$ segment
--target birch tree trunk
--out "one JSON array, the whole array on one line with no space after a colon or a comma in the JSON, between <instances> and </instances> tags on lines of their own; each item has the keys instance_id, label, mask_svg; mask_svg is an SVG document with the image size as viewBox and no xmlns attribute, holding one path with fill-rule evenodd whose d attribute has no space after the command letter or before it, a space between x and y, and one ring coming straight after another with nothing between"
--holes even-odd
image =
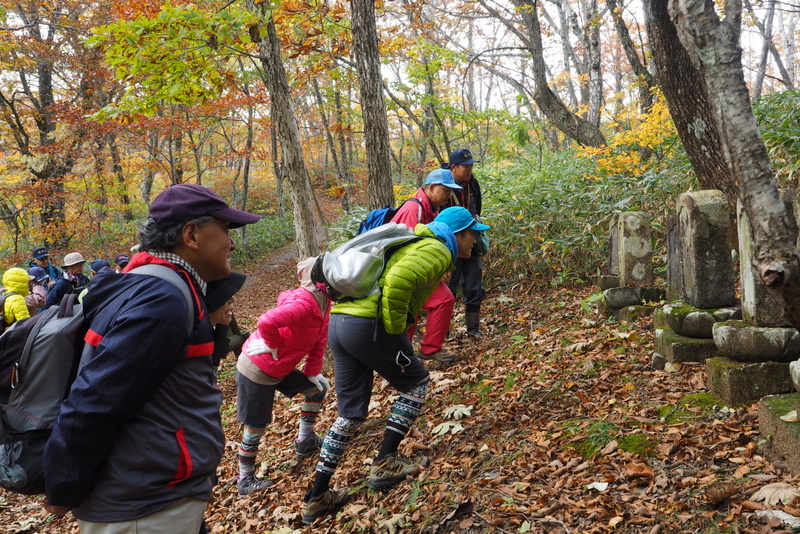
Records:
<instances>
[{"instance_id":1,"label":"birch tree trunk","mask_svg":"<svg viewBox=\"0 0 800 534\"><path fill-rule=\"evenodd\" d=\"M571 112L554 92L549 87L546 73L547 69L544 59L543 44L535 0L512 0L513 5L517 7L527 31L524 43L531 57L531 65L535 86L533 97L540 109L561 132L581 144L591 146L601 146L606 144L605 138L597 126ZM486 2L481 2L486 8Z\"/></svg>"},{"instance_id":2,"label":"birch tree trunk","mask_svg":"<svg viewBox=\"0 0 800 534\"><path fill-rule=\"evenodd\" d=\"M282 170L286 180L292 204L293 221L296 235L296 246L299 259L319 254L320 248L315 229L313 206L314 200L303 156L300 136L289 86L281 55L280 45L274 21L268 8L269 4L256 4L254 0L247 0L248 9L260 17L266 25L268 35L259 43L262 80L270 94L271 102L271 113L281 145L283 158Z\"/></svg>"},{"instance_id":3,"label":"birch tree trunk","mask_svg":"<svg viewBox=\"0 0 800 534\"><path fill-rule=\"evenodd\" d=\"M362 113L364 122L365 142L368 173L368 185L367 189L371 208L381 207L387 204L394 206L394 196L391 176L391 153L388 121L385 104L378 46L378 39L375 16L375 0L353 0L351 4L353 41L360 92Z\"/></svg>"},{"instance_id":4,"label":"birch tree trunk","mask_svg":"<svg viewBox=\"0 0 800 534\"><path fill-rule=\"evenodd\" d=\"M800 254L795 245L795 239L790 230L790 218L781 199L767 153L750 104L748 90L744 80L739 42L742 6L740 0L728 1L724 7L725 19L721 21L716 12L713 0L669 0L669 11L682 43L705 82L720 136L732 174L739 184L741 201L750 219L756 253L753 261L762 279L773 295L783 303L785 315L796 328L800 328Z\"/></svg>"}]
</instances>

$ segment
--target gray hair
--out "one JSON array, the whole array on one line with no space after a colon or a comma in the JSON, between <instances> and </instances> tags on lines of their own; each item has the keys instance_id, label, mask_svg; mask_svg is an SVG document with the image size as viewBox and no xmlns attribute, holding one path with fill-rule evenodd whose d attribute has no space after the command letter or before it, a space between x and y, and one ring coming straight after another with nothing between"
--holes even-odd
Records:
<instances>
[{"instance_id":1,"label":"gray hair","mask_svg":"<svg viewBox=\"0 0 800 534\"><path fill-rule=\"evenodd\" d=\"M159 229L154 218L149 218L144 221L140 227L138 232L141 245L140 250L145 251L157 250L171 252L176 247L183 244L182 235L182 231L185 225L190 222L194 222L197 226L201 227L213 220L213 216L207 215L198 217L189 218L179 224L170 227L166 229Z\"/></svg>"}]
</instances>

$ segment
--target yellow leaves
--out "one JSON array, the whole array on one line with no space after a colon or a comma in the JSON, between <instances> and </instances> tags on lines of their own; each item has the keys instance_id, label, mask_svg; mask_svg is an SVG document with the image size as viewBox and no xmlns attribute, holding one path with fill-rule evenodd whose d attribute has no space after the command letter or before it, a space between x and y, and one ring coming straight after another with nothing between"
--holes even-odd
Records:
<instances>
[{"instance_id":1,"label":"yellow leaves","mask_svg":"<svg viewBox=\"0 0 800 534\"><path fill-rule=\"evenodd\" d=\"M599 180L608 175L632 175L644 173L653 163L653 157L643 161L640 153L642 149L664 152L672 148L676 131L664 99L656 93L656 100L649 112L638 118L632 120L626 117L625 123L616 123L618 133L611 137L607 145L602 147L579 147L577 151L594 160L597 166L596 172L583 175L587 179Z\"/></svg>"}]
</instances>

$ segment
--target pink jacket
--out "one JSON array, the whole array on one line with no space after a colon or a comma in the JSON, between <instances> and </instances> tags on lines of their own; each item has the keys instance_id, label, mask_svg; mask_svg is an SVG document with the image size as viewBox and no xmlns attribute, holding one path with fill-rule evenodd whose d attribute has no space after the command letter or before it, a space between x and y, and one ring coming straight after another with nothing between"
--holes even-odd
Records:
<instances>
[{"instance_id":1,"label":"pink jacket","mask_svg":"<svg viewBox=\"0 0 800 534\"><path fill-rule=\"evenodd\" d=\"M263 314L258 320L257 330L253 332L243 346L243 352L265 373L276 378L283 378L296 368L299 362L307 355L303 371L306 376L319 375L322 369L324 352L327 341L328 325L331 306L329 300L324 315L314 296L306 289L299 287L293 290L284 291L279 295L276 307ZM270 353L250 355L249 346L252 339L262 339L269 347L278 349L279 360L275 361Z\"/></svg>"},{"instance_id":2,"label":"pink jacket","mask_svg":"<svg viewBox=\"0 0 800 534\"><path fill-rule=\"evenodd\" d=\"M392 219L391 222L403 224L412 229L419 223L426 224L432 222L438 213L438 209L432 205L423 188L420 188L413 197L421 201L421 205L416 202L410 201L405 202Z\"/></svg>"}]
</instances>

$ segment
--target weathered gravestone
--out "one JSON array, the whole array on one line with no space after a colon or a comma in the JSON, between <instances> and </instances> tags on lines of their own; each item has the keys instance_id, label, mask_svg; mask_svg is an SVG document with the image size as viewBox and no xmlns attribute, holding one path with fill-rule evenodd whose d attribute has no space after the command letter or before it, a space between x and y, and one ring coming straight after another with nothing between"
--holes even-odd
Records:
<instances>
[{"instance_id":1,"label":"weathered gravestone","mask_svg":"<svg viewBox=\"0 0 800 534\"><path fill-rule=\"evenodd\" d=\"M717 395L731 403L752 401L767 395L789 392L793 388L788 363L800 358L800 333L784 319L782 307L768 292L753 264L755 250L749 218L740 202L737 206L737 219L742 299L742 320L727 320L713 324L714 341L722 357L708 362L709 388ZM789 214L794 214L794 192L790 190L781 190L781 196ZM796 235L797 227L794 223L792 230Z\"/></svg>"},{"instance_id":2,"label":"weathered gravestone","mask_svg":"<svg viewBox=\"0 0 800 534\"><path fill-rule=\"evenodd\" d=\"M652 364L656 366L666 362L677 363L689 361L704 361L718 354L712 335L711 325L718 320L738 317L738 310L733 307L735 300L733 269L730 246L731 242L731 224L727 201L724 194L714 189L680 194L677 201L677 214L668 221L668 292L671 302L662 308L663 325L656 327L655 353Z\"/></svg>"}]
</instances>

